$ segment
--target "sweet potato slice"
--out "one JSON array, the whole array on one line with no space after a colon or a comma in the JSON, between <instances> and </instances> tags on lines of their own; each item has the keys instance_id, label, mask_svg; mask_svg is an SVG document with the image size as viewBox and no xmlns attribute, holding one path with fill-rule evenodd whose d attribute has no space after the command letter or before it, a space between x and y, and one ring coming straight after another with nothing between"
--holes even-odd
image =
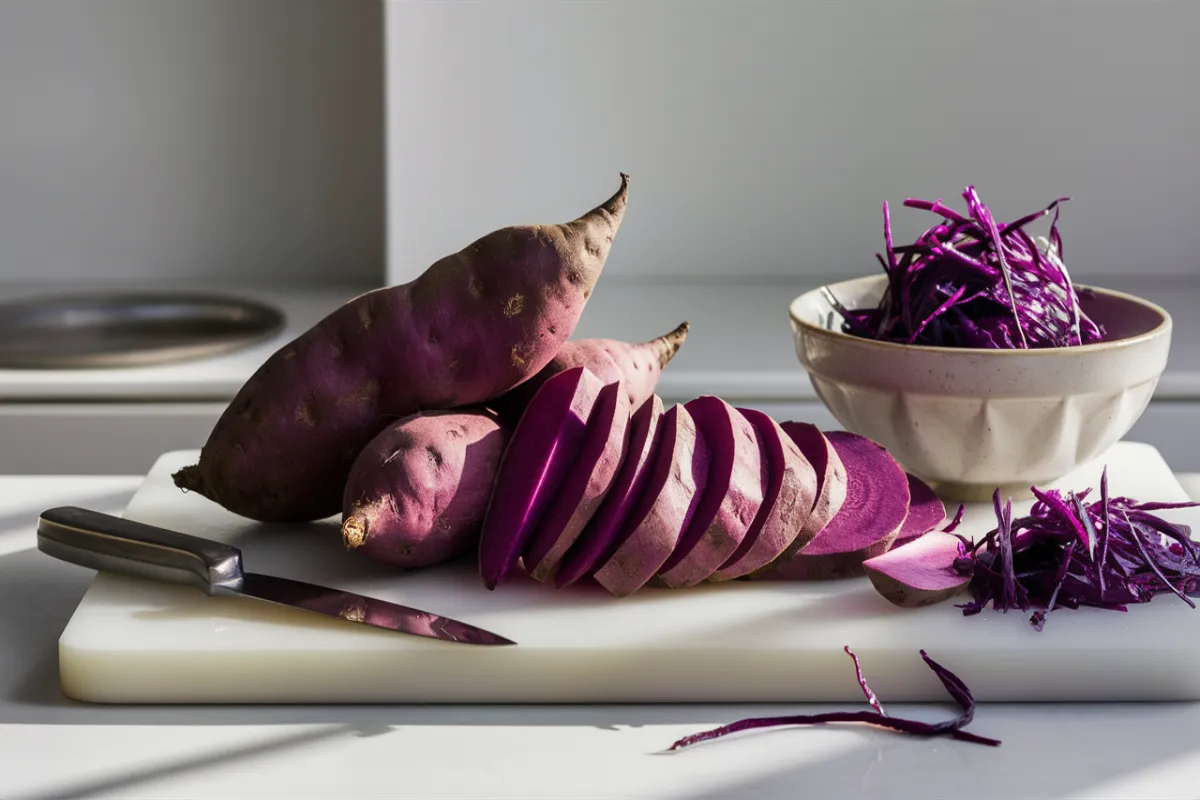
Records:
<instances>
[{"instance_id":1,"label":"sweet potato slice","mask_svg":"<svg viewBox=\"0 0 1200 800\"><path fill-rule=\"evenodd\" d=\"M846 469L838 453L826 435L811 423L794 421L781 423L781 427L813 467L817 477L817 494L805 526L805 532L816 536L840 510L847 493L847 478Z\"/></svg>"},{"instance_id":2,"label":"sweet potato slice","mask_svg":"<svg viewBox=\"0 0 1200 800\"><path fill-rule=\"evenodd\" d=\"M767 477L767 466L762 457L754 426L732 406L717 397L703 396L687 403L686 408L693 418L701 439L706 443L710 458L709 472L700 502L674 550L657 574L657 581L666 587L679 588L696 585L716 572L736 550L752 524L762 504Z\"/></svg>"},{"instance_id":3,"label":"sweet potato slice","mask_svg":"<svg viewBox=\"0 0 1200 800\"><path fill-rule=\"evenodd\" d=\"M767 466L768 481L762 504L745 537L731 556L708 580L724 581L745 575L763 567L778 557L794 542L799 549L815 536L804 528L817 494L817 476L813 467L775 420L763 412L755 409L739 409L740 413L754 426L764 462Z\"/></svg>"},{"instance_id":4,"label":"sweet potato slice","mask_svg":"<svg viewBox=\"0 0 1200 800\"><path fill-rule=\"evenodd\" d=\"M570 584L589 574L612 557L621 526L631 513L636 502L643 496L654 463L652 458L660 419L663 415L663 404L660 397L653 395L635 411L628 424L627 447L621 459L621 465L613 484L597 512L565 555L554 577L555 585L560 588Z\"/></svg>"},{"instance_id":5,"label":"sweet potato slice","mask_svg":"<svg viewBox=\"0 0 1200 800\"><path fill-rule=\"evenodd\" d=\"M902 527L891 547L895 549L934 530L945 522L947 517L946 509L942 501L924 481L908 473L907 477L910 494L910 501L908 514Z\"/></svg>"},{"instance_id":6,"label":"sweet potato slice","mask_svg":"<svg viewBox=\"0 0 1200 800\"><path fill-rule=\"evenodd\" d=\"M407 569L429 566L458 556L476 545L491 491L491 484L502 457L510 434L491 410L474 410L422 412L394 423L374 438L354 462L344 490L342 535L345 545L371 559Z\"/></svg>"},{"instance_id":7,"label":"sweet potato slice","mask_svg":"<svg viewBox=\"0 0 1200 800\"><path fill-rule=\"evenodd\" d=\"M960 573L954 568L954 560L965 551L960 551L961 542L956 536L938 531L933 531L888 552L863 562L863 567L877 591L892 603L904 607L917 607L941 602L954 596L966 587L971 577Z\"/></svg>"},{"instance_id":8,"label":"sweet potato slice","mask_svg":"<svg viewBox=\"0 0 1200 800\"><path fill-rule=\"evenodd\" d=\"M573 368L550 378L533 398L513 433L497 474L484 520L479 546L479 569L485 585L491 590L507 575L525 548L532 533L559 490L585 438L588 418L603 385L587 368Z\"/></svg>"},{"instance_id":9,"label":"sweet potato slice","mask_svg":"<svg viewBox=\"0 0 1200 800\"><path fill-rule=\"evenodd\" d=\"M599 393L588 419L586 436L579 451L552 503L537 526L522 557L526 569L534 579L545 583L553 577L563 556L591 519L611 488L625 449L630 414L628 394L622 381L607 384Z\"/></svg>"},{"instance_id":10,"label":"sweet potato slice","mask_svg":"<svg viewBox=\"0 0 1200 800\"><path fill-rule=\"evenodd\" d=\"M809 543L789 558L776 560L763 577L787 580L844 578L863 574L862 561L887 552L903 525L908 513L909 493L907 475L884 447L865 437L842 431L835 431L825 434L845 467L847 478L846 497L838 513Z\"/></svg>"},{"instance_id":11,"label":"sweet potato slice","mask_svg":"<svg viewBox=\"0 0 1200 800\"><path fill-rule=\"evenodd\" d=\"M341 508L342 492L353 461L372 438L392 422L422 410L454 408L486 403L540 372L568 341L603 269L627 206L628 176L622 175L621 187L609 200L573 221L564 224L510 226L492 232L436 262L410 283L372 290L348 302L270 356L247 381L213 427L196 464L185 467L172 476L178 488L199 493L235 514L265 522L304 522L337 514Z\"/></svg>"},{"instance_id":12,"label":"sweet potato slice","mask_svg":"<svg viewBox=\"0 0 1200 800\"><path fill-rule=\"evenodd\" d=\"M676 404L660 418L652 459L653 464L642 495L623 524L613 555L594 572L594 579L616 597L628 596L648 583L673 551L701 501L709 469L709 452L704 440L697 434L696 425L686 407Z\"/></svg>"}]
</instances>

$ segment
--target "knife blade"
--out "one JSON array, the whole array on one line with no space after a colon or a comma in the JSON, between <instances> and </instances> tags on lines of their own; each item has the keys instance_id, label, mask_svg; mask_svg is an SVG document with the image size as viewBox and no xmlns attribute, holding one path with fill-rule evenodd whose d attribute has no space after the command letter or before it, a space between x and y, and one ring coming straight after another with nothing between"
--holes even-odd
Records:
<instances>
[{"instance_id":1,"label":"knife blade","mask_svg":"<svg viewBox=\"0 0 1200 800\"><path fill-rule=\"evenodd\" d=\"M516 642L484 629L437 614L375 598L285 578L243 571L241 550L227 544L78 507L65 506L48 509L38 517L38 549L50 556L89 568L168 583L192 586L212 595L242 595L350 622L443 641L481 645L510 645Z\"/></svg>"}]
</instances>

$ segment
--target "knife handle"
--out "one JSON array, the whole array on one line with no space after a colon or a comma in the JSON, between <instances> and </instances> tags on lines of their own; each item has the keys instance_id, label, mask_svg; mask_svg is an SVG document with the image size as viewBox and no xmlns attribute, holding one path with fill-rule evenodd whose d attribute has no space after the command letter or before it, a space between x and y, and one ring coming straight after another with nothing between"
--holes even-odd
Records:
<instances>
[{"instance_id":1,"label":"knife handle","mask_svg":"<svg viewBox=\"0 0 1200 800\"><path fill-rule=\"evenodd\" d=\"M243 581L241 551L232 546L78 507L64 506L45 510L40 516L38 527L38 549L49 555L88 568L161 582L188 585L212 594L222 589L240 589Z\"/></svg>"}]
</instances>

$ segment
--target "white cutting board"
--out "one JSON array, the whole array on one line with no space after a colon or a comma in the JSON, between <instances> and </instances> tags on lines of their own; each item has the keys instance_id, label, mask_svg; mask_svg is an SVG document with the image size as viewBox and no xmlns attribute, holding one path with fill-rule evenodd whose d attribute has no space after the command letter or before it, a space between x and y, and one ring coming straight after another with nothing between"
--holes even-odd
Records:
<instances>
[{"instance_id":1,"label":"white cutting board","mask_svg":"<svg viewBox=\"0 0 1200 800\"><path fill-rule=\"evenodd\" d=\"M260 526L231 515L197 495L181 493L170 481L172 471L196 459L194 451L164 454L127 508L129 518L241 546L247 569L301 579L388 599L471 622L517 641L517 646L487 647L447 643L382 631L242 598L212 598L199 591L98 574L60 639L61 684L66 694L79 700L114 703L399 702L453 703L740 702L862 702L844 646L855 649L878 696L889 702L945 700L945 692L919 658L920 648L962 676L981 701L1200 700L1200 614L1170 595L1123 613L1090 609L1055 611L1042 633L1032 630L1026 613L989 611L966 619L952 603L916 610L896 608L877 595L866 578L830 583L729 583L686 590L647 589L620 601L591 586L558 591L519 578L488 592L469 564L404 575L343 550L334 520L305 526ZM1112 493L1167 502L1188 499L1156 449L1144 444L1122 443L1057 485L1077 489L1098 484L1102 462L1107 462ZM961 532L974 535L995 526L990 506L970 507ZM1200 509L1164 512L1169 519L1200 526Z\"/></svg>"}]
</instances>

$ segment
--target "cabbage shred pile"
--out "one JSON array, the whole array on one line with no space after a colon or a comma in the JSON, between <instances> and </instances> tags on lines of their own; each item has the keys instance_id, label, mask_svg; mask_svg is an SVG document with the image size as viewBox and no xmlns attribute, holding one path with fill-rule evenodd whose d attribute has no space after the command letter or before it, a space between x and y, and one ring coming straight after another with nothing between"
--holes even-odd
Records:
<instances>
[{"instance_id":1,"label":"cabbage shred pile","mask_svg":"<svg viewBox=\"0 0 1200 800\"><path fill-rule=\"evenodd\" d=\"M844 319L843 330L852 335L906 344L993 349L1019 349L1074 346L1100 341L1104 331L1080 309L1079 297L1063 261L1063 244L1058 228L1059 204L1069 198L1059 198L1041 210L1004 225L996 222L972 185L963 192L969 214L965 217L938 201L905 199L904 206L934 212L943 220L925 231L913 244L894 247L887 202L883 203L886 255L876 254L888 278L887 289L876 308L848 310L835 298L830 299ZM1048 238L1035 239L1025 231L1027 225L1053 212Z\"/></svg>"},{"instance_id":2,"label":"cabbage shred pile","mask_svg":"<svg viewBox=\"0 0 1200 800\"><path fill-rule=\"evenodd\" d=\"M1040 632L1053 609L1086 606L1123 611L1131 604L1147 603L1159 594L1174 594L1194 609L1193 597L1200 595L1200 543L1192 539L1189 526L1173 524L1152 513L1161 510L1194 507L1200 503L1139 502L1126 497L1109 498L1106 470L1100 481L1100 498L1087 503L1091 488L1076 493L1034 489L1036 500L1027 516L1013 520L1011 500L1001 506L999 490L992 497L998 524L976 544L961 538L955 570L972 577L967 587L974 600L959 606L966 615L977 614L989 605L1001 611L1035 609L1029 622Z\"/></svg>"}]
</instances>

